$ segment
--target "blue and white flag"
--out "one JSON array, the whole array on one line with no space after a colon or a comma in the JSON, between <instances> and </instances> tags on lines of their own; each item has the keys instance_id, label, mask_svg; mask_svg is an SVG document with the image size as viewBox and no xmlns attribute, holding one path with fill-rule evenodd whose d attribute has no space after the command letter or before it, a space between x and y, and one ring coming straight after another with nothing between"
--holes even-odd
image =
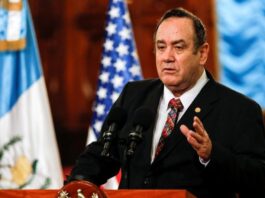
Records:
<instances>
[{"instance_id":1,"label":"blue and white flag","mask_svg":"<svg viewBox=\"0 0 265 198\"><path fill-rule=\"evenodd\" d=\"M126 3L122 0L110 0L107 16L107 20L103 53L100 69L96 99L93 106L93 113L88 138L88 143L96 140L99 136L102 125L112 105L116 100L121 92L125 84L129 81L139 80L142 79L142 74L135 46L134 37L128 10ZM111 181L104 188L109 188L116 189L118 185L117 181Z\"/></svg>"},{"instance_id":2,"label":"blue and white flag","mask_svg":"<svg viewBox=\"0 0 265 198\"><path fill-rule=\"evenodd\" d=\"M219 39L219 57L221 78L221 82L234 89L246 95L255 100L265 109L265 85L264 81L265 77L265 0L216 0L217 12L217 24Z\"/></svg>"},{"instance_id":3,"label":"blue and white flag","mask_svg":"<svg viewBox=\"0 0 265 198\"><path fill-rule=\"evenodd\" d=\"M46 89L43 74L39 57L37 44L29 8L26 0L12 0L0 5L0 189L33 189L60 188L63 184L63 175L57 145Z\"/></svg>"}]
</instances>

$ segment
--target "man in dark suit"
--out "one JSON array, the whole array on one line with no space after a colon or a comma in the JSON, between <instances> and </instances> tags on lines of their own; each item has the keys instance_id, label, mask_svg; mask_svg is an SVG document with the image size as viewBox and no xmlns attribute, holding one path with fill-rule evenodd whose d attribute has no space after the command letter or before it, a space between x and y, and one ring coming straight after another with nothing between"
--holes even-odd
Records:
<instances>
[{"instance_id":1,"label":"man in dark suit","mask_svg":"<svg viewBox=\"0 0 265 198\"><path fill-rule=\"evenodd\" d=\"M208 56L209 46L206 40L205 28L200 19L184 9L178 8L167 11L159 22L154 36L155 44L156 65L159 79L154 79L128 83L112 108L120 107L126 110L128 117L127 122L115 135L111 148L109 156L102 156L103 138L89 145L79 158L68 180L84 179L99 185L103 184L109 178L117 174L121 167L123 175L119 188L144 189L187 189L198 197L220 197L224 198L235 197L236 193L240 193L242 197L255 197L264 193L265 185L265 133L261 110L258 104L244 96L216 82L204 67ZM126 141L129 133L133 126L133 117L136 110L143 106L152 109L155 115L155 121L143 134L143 138L138 144L134 153L128 165L124 153L127 148ZM172 114L168 104L172 98L178 99L181 108L176 112ZM102 133L108 128L108 124L104 123ZM161 141L161 131L164 136Z\"/></svg>"}]
</instances>

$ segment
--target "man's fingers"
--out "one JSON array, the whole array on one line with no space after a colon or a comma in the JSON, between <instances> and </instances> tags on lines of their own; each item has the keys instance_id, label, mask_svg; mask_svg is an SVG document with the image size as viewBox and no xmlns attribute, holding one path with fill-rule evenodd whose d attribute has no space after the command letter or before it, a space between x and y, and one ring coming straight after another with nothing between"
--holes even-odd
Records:
<instances>
[{"instance_id":1,"label":"man's fingers","mask_svg":"<svg viewBox=\"0 0 265 198\"><path fill-rule=\"evenodd\" d=\"M212 148L212 144L210 139L202 123L199 118L195 116L194 119L193 126L195 131L190 130L186 125L182 125L181 124L180 129L183 134L187 139L188 142L194 149L201 158L205 160L208 160L210 156Z\"/></svg>"},{"instance_id":2,"label":"man's fingers","mask_svg":"<svg viewBox=\"0 0 265 198\"><path fill-rule=\"evenodd\" d=\"M202 123L199 118L195 116L194 119L193 126L196 132L201 135L204 136L205 136L206 131L205 130Z\"/></svg>"},{"instance_id":3,"label":"man's fingers","mask_svg":"<svg viewBox=\"0 0 265 198\"><path fill-rule=\"evenodd\" d=\"M192 132L190 135L195 139L197 139L195 140L199 143L203 143L204 139L205 138L196 132Z\"/></svg>"},{"instance_id":4,"label":"man's fingers","mask_svg":"<svg viewBox=\"0 0 265 198\"><path fill-rule=\"evenodd\" d=\"M188 138L190 132L189 128L185 125L181 125L180 128L180 130L182 133L184 135Z\"/></svg>"},{"instance_id":5,"label":"man's fingers","mask_svg":"<svg viewBox=\"0 0 265 198\"><path fill-rule=\"evenodd\" d=\"M196 148L198 148L200 142L201 143L203 142L203 138L198 134L195 132L191 130L185 125L181 125L180 128L181 131L185 136L190 144Z\"/></svg>"},{"instance_id":6,"label":"man's fingers","mask_svg":"<svg viewBox=\"0 0 265 198\"><path fill-rule=\"evenodd\" d=\"M195 139L191 134L187 139L187 140L192 147L196 150L198 150L200 147L200 143L196 140L198 139Z\"/></svg>"},{"instance_id":7,"label":"man's fingers","mask_svg":"<svg viewBox=\"0 0 265 198\"><path fill-rule=\"evenodd\" d=\"M194 121L196 121L199 125L200 126L203 128L203 124L200 119L196 116L194 116Z\"/></svg>"}]
</instances>

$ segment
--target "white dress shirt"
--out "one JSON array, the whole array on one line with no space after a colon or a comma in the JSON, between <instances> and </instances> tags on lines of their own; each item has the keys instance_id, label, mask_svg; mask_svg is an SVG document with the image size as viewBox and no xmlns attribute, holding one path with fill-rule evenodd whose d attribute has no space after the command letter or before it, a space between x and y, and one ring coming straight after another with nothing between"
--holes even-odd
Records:
<instances>
[{"instance_id":1,"label":"white dress shirt","mask_svg":"<svg viewBox=\"0 0 265 198\"><path fill-rule=\"evenodd\" d=\"M170 110L168 107L168 104L171 99L175 97L171 91L165 86L164 85L164 90L159 103L157 111L156 123L154 129L153 141L152 145L151 158L151 162L153 162L155 154L155 151L161 135L163 129L166 122L167 117ZM207 82L208 80L205 70L204 71L199 79L196 83L191 89L184 93L179 97L183 105L183 110L179 113L178 120L180 119L189 107L193 101Z\"/></svg>"}]
</instances>

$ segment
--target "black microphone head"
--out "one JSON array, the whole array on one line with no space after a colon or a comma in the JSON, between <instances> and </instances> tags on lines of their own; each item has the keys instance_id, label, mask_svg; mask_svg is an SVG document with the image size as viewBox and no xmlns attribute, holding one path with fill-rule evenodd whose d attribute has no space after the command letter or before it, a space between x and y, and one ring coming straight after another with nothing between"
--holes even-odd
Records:
<instances>
[{"instance_id":1,"label":"black microphone head","mask_svg":"<svg viewBox=\"0 0 265 198\"><path fill-rule=\"evenodd\" d=\"M114 107L114 109L113 107L109 113L107 120L107 124L110 125L113 123L115 123L120 127L122 127L124 124L127 118L127 114L125 110L123 108L119 107Z\"/></svg>"},{"instance_id":2,"label":"black microphone head","mask_svg":"<svg viewBox=\"0 0 265 198\"><path fill-rule=\"evenodd\" d=\"M133 124L136 125L141 125L145 131L150 126L154 119L154 113L150 108L144 107L140 107L135 111Z\"/></svg>"}]
</instances>

